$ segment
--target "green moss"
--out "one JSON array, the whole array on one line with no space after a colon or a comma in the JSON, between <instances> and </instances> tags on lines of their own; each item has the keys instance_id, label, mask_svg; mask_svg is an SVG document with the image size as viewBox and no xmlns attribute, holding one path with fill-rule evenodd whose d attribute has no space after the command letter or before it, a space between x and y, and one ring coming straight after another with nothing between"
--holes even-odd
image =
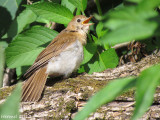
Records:
<instances>
[{"instance_id":1,"label":"green moss","mask_svg":"<svg viewBox=\"0 0 160 120\"><path fill-rule=\"evenodd\" d=\"M77 109L76 107L75 100L71 100L65 103L66 105L66 110L67 112L71 112L73 109L73 111Z\"/></svg>"},{"instance_id":2,"label":"green moss","mask_svg":"<svg viewBox=\"0 0 160 120\"><path fill-rule=\"evenodd\" d=\"M0 100L4 99L12 92L15 87L16 86L10 86L12 87L8 87L2 88L0 90Z\"/></svg>"},{"instance_id":3,"label":"green moss","mask_svg":"<svg viewBox=\"0 0 160 120\"><path fill-rule=\"evenodd\" d=\"M65 79L67 80L62 80L55 83L52 88L49 89L52 91L56 91L62 89L66 89L68 91L69 89L72 93L72 91L76 93L79 93L80 88L85 86L89 86L93 88L93 91L91 92L87 90L84 95L84 98L88 98L86 97L91 96L91 94L95 92L103 87L105 86L103 85L106 85L108 81L101 81L95 80L90 77L86 77L78 76L80 77Z\"/></svg>"},{"instance_id":4,"label":"green moss","mask_svg":"<svg viewBox=\"0 0 160 120\"><path fill-rule=\"evenodd\" d=\"M62 111L62 110L64 106L64 102L65 104L64 100L65 99L61 97L58 101L59 101L59 105L58 110L59 112Z\"/></svg>"},{"instance_id":5,"label":"green moss","mask_svg":"<svg viewBox=\"0 0 160 120\"><path fill-rule=\"evenodd\" d=\"M83 93L81 97L82 97L82 100L87 100L89 97L89 95L86 90L85 93Z\"/></svg>"},{"instance_id":6,"label":"green moss","mask_svg":"<svg viewBox=\"0 0 160 120\"><path fill-rule=\"evenodd\" d=\"M133 89L130 89L122 94L121 96L120 94L121 97L134 98L135 90L135 88L131 88Z\"/></svg>"}]
</instances>

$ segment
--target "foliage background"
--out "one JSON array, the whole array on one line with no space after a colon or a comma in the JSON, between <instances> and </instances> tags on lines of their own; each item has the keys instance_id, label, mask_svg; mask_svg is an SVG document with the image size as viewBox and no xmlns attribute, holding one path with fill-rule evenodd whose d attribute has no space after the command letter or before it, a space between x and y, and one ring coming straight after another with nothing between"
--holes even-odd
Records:
<instances>
[{"instance_id":1,"label":"foliage background","mask_svg":"<svg viewBox=\"0 0 160 120\"><path fill-rule=\"evenodd\" d=\"M2 87L3 70L6 65L9 68L16 68L17 79L19 78L34 61L38 55L58 33L60 30L56 31L51 29L51 22L54 22L65 25L62 27L65 28L74 15L82 14L87 16L94 15L94 19L92 20L95 24L91 29L90 33L88 36L88 44L84 48L84 59L78 71L79 73L86 72L90 74L94 72L100 72L108 68L113 68L117 66L119 61L119 57L116 52L112 47L117 44L135 40L146 44L146 48L147 52L152 51L158 48L160 44L159 39L159 26L160 26L159 8L160 0L127 0L123 1L119 0L115 1L95 0L95 3L90 5L90 1L84 0L53 0L50 2L44 0L34 1L32 5L27 5L27 1L17 0L12 1L10 0L0 0L0 8L1 12L0 17L0 35L1 40L0 43L0 75L1 85ZM90 100L84 109L77 115L75 119L83 119L102 105L113 100L118 95L129 88L136 87L136 107L132 119L137 119L142 116L147 109L152 103L154 94L156 87L159 83L160 76L159 72L160 70L160 66L156 65L146 70L138 77L134 77L117 80L112 82L94 96ZM102 95L109 93L112 95L106 97ZM94 106L91 106L96 103L98 103ZM154 37L154 43L152 42ZM46 25L50 27L45 27Z\"/></svg>"}]
</instances>

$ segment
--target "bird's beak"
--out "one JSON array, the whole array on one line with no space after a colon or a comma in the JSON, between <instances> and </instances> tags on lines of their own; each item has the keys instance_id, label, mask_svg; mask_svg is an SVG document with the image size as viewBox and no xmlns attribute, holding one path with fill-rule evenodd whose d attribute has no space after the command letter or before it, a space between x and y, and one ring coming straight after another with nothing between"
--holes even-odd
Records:
<instances>
[{"instance_id":1,"label":"bird's beak","mask_svg":"<svg viewBox=\"0 0 160 120\"><path fill-rule=\"evenodd\" d=\"M93 16L92 16L88 18L81 23L84 25L88 25L89 26L95 24L93 23L89 23L89 22Z\"/></svg>"}]
</instances>

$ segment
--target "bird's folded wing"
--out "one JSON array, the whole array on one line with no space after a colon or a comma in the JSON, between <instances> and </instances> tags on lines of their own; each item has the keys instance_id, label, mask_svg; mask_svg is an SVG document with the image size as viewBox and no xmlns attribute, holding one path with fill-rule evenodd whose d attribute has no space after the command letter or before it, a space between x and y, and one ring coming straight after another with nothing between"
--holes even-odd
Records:
<instances>
[{"instance_id":1,"label":"bird's folded wing","mask_svg":"<svg viewBox=\"0 0 160 120\"><path fill-rule=\"evenodd\" d=\"M48 63L50 59L57 56L68 46L74 42L75 42L76 38L76 36L72 34L64 33L66 32L61 32L46 48L40 53L34 63L27 71L24 75L24 78L28 79L26 78L28 78L36 71L40 68L44 66Z\"/></svg>"}]
</instances>

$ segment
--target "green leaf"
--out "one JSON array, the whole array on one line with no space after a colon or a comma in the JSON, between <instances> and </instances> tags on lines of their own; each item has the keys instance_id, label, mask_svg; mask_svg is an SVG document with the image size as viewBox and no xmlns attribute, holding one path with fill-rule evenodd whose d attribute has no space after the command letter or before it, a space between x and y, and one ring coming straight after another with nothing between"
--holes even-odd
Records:
<instances>
[{"instance_id":1,"label":"green leaf","mask_svg":"<svg viewBox=\"0 0 160 120\"><path fill-rule=\"evenodd\" d=\"M11 38L15 36L21 32L22 32L25 27L29 24L35 21L37 17L35 14L36 13L34 13L29 9L25 9L25 10L21 12L17 18L13 21L9 29L7 35L8 33L8 37L12 37Z\"/></svg>"},{"instance_id":2,"label":"green leaf","mask_svg":"<svg viewBox=\"0 0 160 120\"><path fill-rule=\"evenodd\" d=\"M36 22L44 23L49 25L50 24L50 20L44 18L40 16L38 16L36 20Z\"/></svg>"},{"instance_id":3,"label":"green leaf","mask_svg":"<svg viewBox=\"0 0 160 120\"><path fill-rule=\"evenodd\" d=\"M76 15L81 15L81 10L78 8L77 7Z\"/></svg>"},{"instance_id":4,"label":"green leaf","mask_svg":"<svg viewBox=\"0 0 160 120\"><path fill-rule=\"evenodd\" d=\"M101 42L106 44L113 45L120 43L126 42L134 40L141 40L152 36L157 27L157 24L153 22L144 22L140 23L136 22L137 23L132 23L125 26L123 26L111 32L109 32L102 37L100 41Z\"/></svg>"},{"instance_id":5,"label":"green leaf","mask_svg":"<svg viewBox=\"0 0 160 120\"><path fill-rule=\"evenodd\" d=\"M92 58L95 53L97 49L97 46L93 43L88 43L84 48L84 58L81 64L85 64L86 63Z\"/></svg>"},{"instance_id":6,"label":"green leaf","mask_svg":"<svg viewBox=\"0 0 160 120\"><path fill-rule=\"evenodd\" d=\"M103 29L103 23L101 22L100 21L96 27L96 32L99 39L101 37L101 33Z\"/></svg>"},{"instance_id":7,"label":"green leaf","mask_svg":"<svg viewBox=\"0 0 160 120\"><path fill-rule=\"evenodd\" d=\"M125 26L129 24L133 24L137 22L148 22L148 18L149 19L153 18L157 16L157 13L156 12L152 10L148 11L139 11L138 8L139 10L138 6L136 7L131 7L133 6L129 7L125 7L120 10L117 10L112 12L105 16L109 17L109 20L103 25L111 29L112 30L114 30L123 26Z\"/></svg>"},{"instance_id":8,"label":"green leaf","mask_svg":"<svg viewBox=\"0 0 160 120\"><path fill-rule=\"evenodd\" d=\"M71 11L67 8L59 4L50 2L38 2L40 3L35 3L31 5L28 5L27 7L34 11L38 16L47 20L62 24L68 24L71 20L73 17L73 15Z\"/></svg>"},{"instance_id":9,"label":"green leaf","mask_svg":"<svg viewBox=\"0 0 160 120\"><path fill-rule=\"evenodd\" d=\"M99 22L97 26L96 27L96 31L98 38L99 39L106 34L108 30L106 29L107 30L103 30L103 26L104 27L102 22Z\"/></svg>"},{"instance_id":10,"label":"green leaf","mask_svg":"<svg viewBox=\"0 0 160 120\"><path fill-rule=\"evenodd\" d=\"M16 70L17 79L20 79L22 75L24 75L27 70L28 70L30 66L20 66L22 67L17 67Z\"/></svg>"},{"instance_id":11,"label":"green leaf","mask_svg":"<svg viewBox=\"0 0 160 120\"><path fill-rule=\"evenodd\" d=\"M0 111L1 119L8 120L10 120L10 118L15 120L19 120L20 115L19 110L20 106L21 94L21 85L22 84L18 83L15 89L12 93L6 100L1 106L0 104ZM8 119L5 118L8 117Z\"/></svg>"},{"instance_id":12,"label":"green leaf","mask_svg":"<svg viewBox=\"0 0 160 120\"><path fill-rule=\"evenodd\" d=\"M90 71L88 69L88 63L86 62L89 62L92 58L96 52L97 50L97 46L93 43L89 43L84 47L83 48L84 54L84 58L79 69L78 68L78 73L86 72ZM85 67L87 67L87 70L85 70Z\"/></svg>"},{"instance_id":13,"label":"green leaf","mask_svg":"<svg viewBox=\"0 0 160 120\"><path fill-rule=\"evenodd\" d=\"M12 17L12 20L15 18L18 7L20 4L22 0L0 0L0 6L2 6L6 8L7 10L8 11L9 11Z\"/></svg>"},{"instance_id":14,"label":"green leaf","mask_svg":"<svg viewBox=\"0 0 160 120\"><path fill-rule=\"evenodd\" d=\"M1 45L3 49L7 48L8 47L8 43L5 41L0 41L0 47Z\"/></svg>"},{"instance_id":15,"label":"green leaf","mask_svg":"<svg viewBox=\"0 0 160 120\"><path fill-rule=\"evenodd\" d=\"M11 25L12 20L14 20L14 18L15 18L18 7L22 0L0 0L0 38L5 35L8 30L10 25Z\"/></svg>"},{"instance_id":16,"label":"green leaf","mask_svg":"<svg viewBox=\"0 0 160 120\"><path fill-rule=\"evenodd\" d=\"M68 1L70 0L62 0L61 2L61 6L62 5L67 8L73 13L76 8L71 2Z\"/></svg>"},{"instance_id":17,"label":"green leaf","mask_svg":"<svg viewBox=\"0 0 160 120\"><path fill-rule=\"evenodd\" d=\"M82 6L82 11L85 11L86 7L87 9L87 4L88 0L81 0Z\"/></svg>"},{"instance_id":18,"label":"green leaf","mask_svg":"<svg viewBox=\"0 0 160 120\"><path fill-rule=\"evenodd\" d=\"M136 105L134 113L132 119L135 120L141 117L148 109L152 103L153 102L155 90L160 81L160 65L157 65L153 66L143 71L140 76L137 80L137 84L136 87L137 85L136 94Z\"/></svg>"},{"instance_id":19,"label":"green leaf","mask_svg":"<svg viewBox=\"0 0 160 120\"><path fill-rule=\"evenodd\" d=\"M129 77L131 78L122 78L111 82L105 87L95 94L87 103L83 109L79 112L78 113L75 117L74 120L86 120L84 119L90 115L88 114L91 114L93 112L102 105L107 103L113 100L124 91L135 86L136 80L134 77Z\"/></svg>"},{"instance_id":20,"label":"green leaf","mask_svg":"<svg viewBox=\"0 0 160 120\"><path fill-rule=\"evenodd\" d=\"M14 68L27 65L31 65L34 61L39 53L46 47L46 43L47 43L54 39L54 38L57 34L57 32L44 27L36 26L29 30L27 31L22 34L19 35L11 42L6 50L6 58L7 66L11 68Z\"/></svg>"},{"instance_id":21,"label":"green leaf","mask_svg":"<svg viewBox=\"0 0 160 120\"><path fill-rule=\"evenodd\" d=\"M92 38L97 45L98 39L98 38L92 34L91 33Z\"/></svg>"},{"instance_id":22,"label":"green leaf","mask_svg":"<svg viewBox=\"0 0 160 120\"><path fill-rule=\"evenodd\" d=\"M149 0L142 0L139 4L137 9L140 11L142 11L143 8L143 11L147 11L152 9L153 10L160 5L160 0L151 0L153 1Z\"/></svg>"},{"instance_id":23,"label":"green leaf","mask_svg":"<svg viewBox=\"0 0 160 120\"><path fill-rule=\"evenodd\" d=\"M113 68L117 66L119 61L119 59L117 55L115 50L112 48L109 49L101 53L97 52L87 64L85 64L83 69L85 69L85 73L86 72L90 74L92 74L94 72L100 72L108 68Z\"/></svg>"},{"instance_id":24,"label":"green leaf","mask_svg":"<svg viewBox=\"0 0 160 120\"><path fill-rule=\"evenodd\" d=\"M85 70L88 74L92 74L94 72L100 72L104 70L105 70L105 68L101 61L100 60L99 55L97 52L92 59L88 62L84 69L85 69Z\"/></svg>"},{"instance_id":25,"label":"green leaf","mask_svg":"<svg viewBox=\"0 0 160 120\"><path fill-rule=\"evenodd\" d=\"M69 2L71 2L74 6L75 4L75 8L76 7L82 11L83 13L84 11L85 10L87 6L87 1L89 0L69 0Z\"/></svg>"},{"instance_id":26,"label":"green leaf","mask_svg":"<svg viewBox=\"0 0 160 120\"><path fill-rule=\"evenodd\" d=\"M110 30L111 31L104 35L100 41L100 43L105 43L113 45L124 42L126 42L134 40L140 40L153 36L158 27L158 23L156 19L155 19L158 15L154 8L160 4L160 1L154 0L155 1L147 0L143 0L137 5L130 6L128 7L124 7L121 9L110 12L106 16L106 20L107 20L104 24L104 26L110 29ZM153 5L152 3L153 1Z\"/></svg>"},{"instance_id":27,"label":"green leaf","mask_svg":"<svg viewBox=\"0 0 160 120\"><path fill-rule=\"evenodd\" d=\"M137 3L139 3L143 0L125 0L127 1Z\"/></svg>"},{"instance_id":28,"label":"green leaf","mask_svg":"<svg viewBox=\"0 0 160 120\"><path fill-rule=\"evenodd\" d=\"M100 59L101 63L105 66L105 69L110 68L114 68L118 65L119 59L115 50L116 49L111 48L107 50L106 51L101 53L100 55Z\"/></svg>"}]
</instances>

